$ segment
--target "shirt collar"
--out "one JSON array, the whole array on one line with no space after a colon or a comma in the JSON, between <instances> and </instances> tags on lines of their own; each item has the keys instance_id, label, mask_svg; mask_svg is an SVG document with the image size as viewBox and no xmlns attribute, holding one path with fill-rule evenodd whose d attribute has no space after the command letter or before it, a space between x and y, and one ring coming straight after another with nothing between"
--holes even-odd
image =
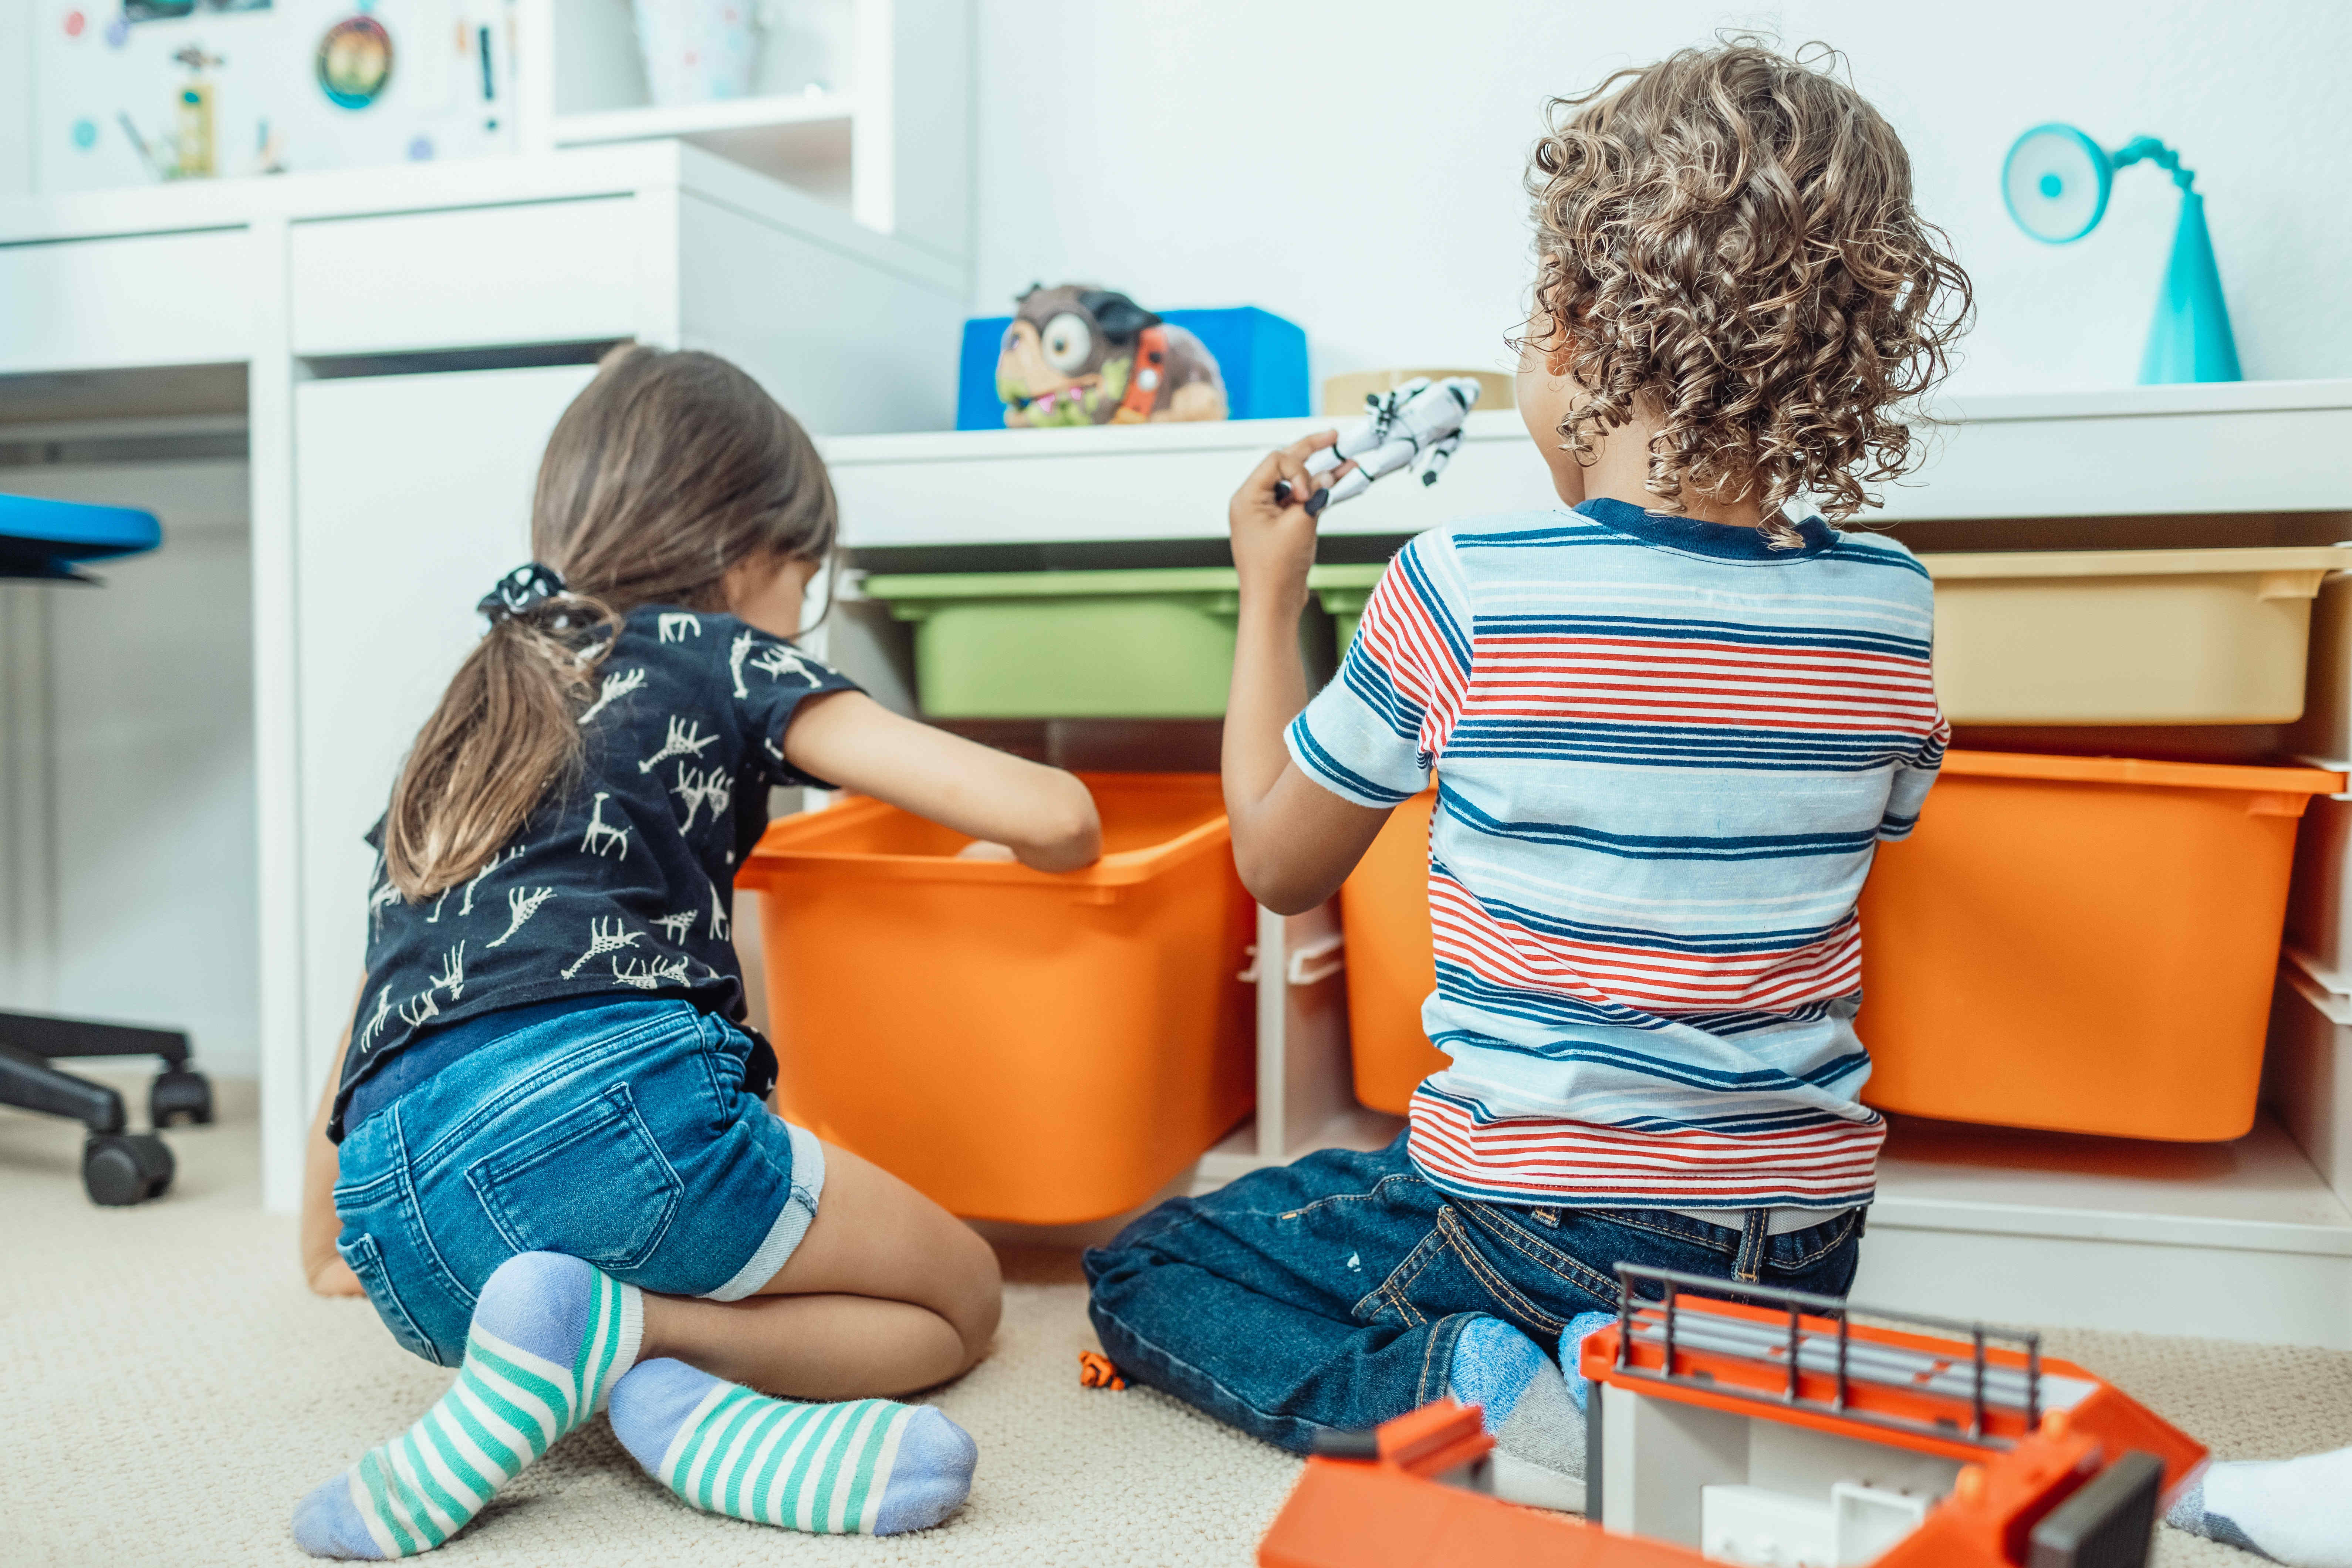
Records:
<instances>
[{"instance_id":1,"label":"shirt collar","mask_svg":"<svg viewBox=\"0 0 2352 1568\"><path fill-rule=\"evenodd\" d=\"M1573 509L1580 516L1644 543L1722 559L1764 562L1804 560L1829 551L1835 543L1836 534L1818 515L1809 516L1796 526L1802 544L1794 548L1775 548L1758 528L1707 522L1673 514L1647 510L1614 498L1596 497L1588 500Z\"/></svg>"}]
</instances>

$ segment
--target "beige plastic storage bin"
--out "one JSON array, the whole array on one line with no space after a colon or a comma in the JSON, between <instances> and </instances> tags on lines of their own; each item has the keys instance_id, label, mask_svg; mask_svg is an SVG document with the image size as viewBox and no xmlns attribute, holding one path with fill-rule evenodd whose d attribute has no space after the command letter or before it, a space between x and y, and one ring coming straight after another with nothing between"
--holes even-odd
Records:
<instances>
[{"instance_id":1,"label":"beige plastic storage bin","mask_svg":"<svg viewBox=\"0 0 2352 1568\"><path fill-rule=\"evenodd\" d=\"M2329 572L2352 569L2352 547L2320 547L1928 554L1919 557L1936 581L1936 680L1943 710L1954 722L1993 724L2231 724L2287 722L2301 716L2313 600Z\"/></svg>"}]
</instances>

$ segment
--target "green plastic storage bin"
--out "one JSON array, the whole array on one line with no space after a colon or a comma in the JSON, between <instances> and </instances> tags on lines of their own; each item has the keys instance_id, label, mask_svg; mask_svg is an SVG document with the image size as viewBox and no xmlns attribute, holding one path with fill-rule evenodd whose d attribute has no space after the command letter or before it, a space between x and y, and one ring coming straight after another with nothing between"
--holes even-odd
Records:
<instances>
[{"instance_id":1,"label":"green plastic storage bin","mask_svg":"<svg viewBox=\"0 0 2352 1568\"><path fill-rule=\"evenodd\" d=\"M1323 609L1333 617L1337 650L1343 658L1351 644L1364 607L1381 573L1385 570L1385 563L1320 564L1309 570L1308 585L1318 597Z\"/></svg>"},{"instance_id":2,"label":"green plastic storage bin","mask_svg":"<svg viewBox=\"0 0 2352 1568\"><path fill-rule=\"evenodd\" d=\"M1235 637L1237 576L1230 567L1144 570L877 574L866 579L864 592L915 627L916 674L921 708L934 718L1220 718L1224 711Z\"/></svg>"}]
</instances>

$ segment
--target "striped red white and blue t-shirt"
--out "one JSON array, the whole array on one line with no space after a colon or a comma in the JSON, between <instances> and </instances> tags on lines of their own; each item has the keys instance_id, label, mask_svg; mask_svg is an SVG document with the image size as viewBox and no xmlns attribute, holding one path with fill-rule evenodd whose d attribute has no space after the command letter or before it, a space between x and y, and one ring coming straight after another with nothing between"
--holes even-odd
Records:
<instances>
[{"instance_id":1,"label":"striped red white and blue t-shirt","mask_svg":"<svg viewBox=\"0 0 2352 1568\"><path fill-rule=\"evenodd\" d=\"M1884 1121L1856 1100L1871 1064L1853 1024L1860 1001L1859 895L1876 845L1911 831L1949 737L1932 689L1932 584L1911 552L1891 540L1803 522L1801 548L1773 549L1757 531L1664 516L1604 498L1562 511L1475 520L1415 538L1381 574L1339 673L1288 729L1290 753L1307 774L1351 802L1392 806L1437 782L1428 890L1438 979L1423 1023L1452 1064L1420 1086L1410 1110L1412 1157L1440 1187L1467 1197L1570 1206L1836 1210L1870 1200Z\"/></svg>"}]
</instances>

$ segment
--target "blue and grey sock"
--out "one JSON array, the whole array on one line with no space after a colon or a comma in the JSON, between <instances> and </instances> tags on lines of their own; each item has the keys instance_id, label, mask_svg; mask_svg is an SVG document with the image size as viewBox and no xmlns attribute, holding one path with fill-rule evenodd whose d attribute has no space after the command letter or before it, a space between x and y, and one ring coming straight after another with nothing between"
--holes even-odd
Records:
<instances>
[{"instance_id":1,"label":"blue and grey sock","mask_svg":"<svg viewBox=\"0 0 2352 1568\"><path fill-rule=\"evenodd\" d=\"M874 1399L829 1404L801 1404L769 1398L673 1360L656 1359L635 1369L614 1389L610 1416L616 1436L646 1470L692 1506L728 1516L809 1532L893 1534L937 1524L957 1510L968 1496L978 1453L971 1437L935 1408Z\"/></svg>"},{"instance_id":2,"label":"blue and grey sock","mask_svg":"<svg viewBox=\"0 0 2352 1568\"><path fill-rule=\"evenodd\" d=\"M368 1452L352 1468L311 1490L296 1506L292 1528L298 1543L316 1557L378 1560L405 1557L435 1549L471 1521L502 1485L591 1416L636 1360L642 1332L642 1293L575 1258L528 1252L509 1259L491 1274L478 1300L459 1373L451 1389L409 1431Z\"/></svg>"},{"instance_id":3,"label":"blue and grey sock","mask_svg":"<svg viewBox=\"0 0 2352 1568\"><path fill-rule=\"evenodd\" d=\"M1559 1363L1572 1401L1580 1413L1588 1411L1592 1384L1580 1371L1581 1343L1592 1333L1618 1321L1615 1312L1591 1311L1575 1315L1564 1328L1558 1345Z\"/></svg>"},{"instance_id":4,"label":"blue and grey sock","mask_svg":"<svg viewBox=\"0 0 2352 1568\"><path fill-rule=\"evenodd\" d=\"M2352 1568L2352 1447L2282 1461L2215 1462L2167 1513L2167 1521L2174 1527L2252 1552L2294 1568Z\"/></svg>"},{"instance_id":5,"label":"blue and grey sock","mask_svg":"<svg viewBox=\"0 0 2352 1568\"><path fill-rule=\"evenodd\" d=\"M1496 1442L1493 1478L1496 1494L1510 1500L1581 1511L1585 1423L1556 1366L1532 1339L1498 1319L1480 1315L1465 1327L1456 1342L1449 1369L1449 1391L1458 1402L1481 1406L1483 1426Z\"/></svg>"}]
</instances>

